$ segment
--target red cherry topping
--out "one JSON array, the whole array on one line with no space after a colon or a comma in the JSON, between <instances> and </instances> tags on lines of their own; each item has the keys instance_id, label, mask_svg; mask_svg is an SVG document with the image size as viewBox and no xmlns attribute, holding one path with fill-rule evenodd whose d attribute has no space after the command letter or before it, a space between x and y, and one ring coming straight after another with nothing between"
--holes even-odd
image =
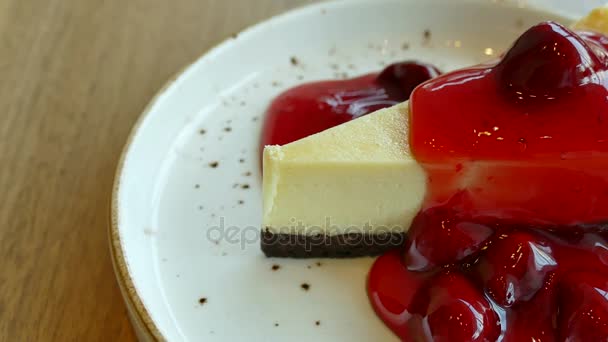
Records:
<instances>
[{"instance_id":1,"label":"red cherry topping","mask_svg":"<svg viewBox=\"0 0 608 342\"><path fill-rule=\"evenodd\" d=\"M421 83L426 81L440 74L439 70L431 65L414 61L408 61L390 65L379 74L370 74L346 80L338 80L309 83L292 88L277 96L268 109L262 137L262 147L268 145L283 145L349 121L377 110L395 105L408 99L412 90Z\"/></svg>"},{"instance_id":2,"label":"red cherry topping","mask_svg":"<svg viewBox=\"0 0 608 342\"><path fill-rule=\"evenodd\" d=\"M382 318L387 326L399 336L403 339L407 339L410 335L408 324L411 317L412 303L416 297L420 287L425 284L427 278L423 273L407 272L402 262L401 252L395 250L387 253L381 256L375 261L374 266L370 272L368 282L368 290L369 298L378 316Z\"/></svg>"},{"instance_id":3,"label":"red cherry topping","mask_svg":"<svg viewBox=\"0 0 608 342\"><path fill-rule=\"evenodd\" d=\"M529 300L544 284L547 273L557 267L557 262L553 256L551 248L547 242L528 233L520 232L516 232L498 235L479 263L481 278L487 293L501 306L510 306L521 300Z\"/></svg>"},{"instance_id":4,"label":"red cherry topping","mask_svg":"<svg viewBox=\"0 0 608 342\"><path fill-rule=\"evenodd\" d=\"M556 288L555 284L557 276L555 272L551 272L546 276L546 281L542 288L529 300L524 302L520 302L512 307L502 310L502 316L505 321L504 341L545 341L549 342L556 341L557 331L557 318L558 310Z\"/></svg>"},{"instance_id":5,"label":"red cherry topping","mask_svg":"<svg viewBox=\"0 0 608 342\"><path fill-rule=\"evenodd\" d=\"M604 273L579 272L575 271L567 274L561 282L559 295L560 301L560 309L558 325L561 341L608 341L608 276Z\"/></svg>"},{"instance_id":6,"label":"red cherry topping","mask_svg":"<svg viewBox=\"0 0 608 342\"><path fill-rule=\"evenodd\" d=\"M424 271L436 267L458 262L472 255L478 251L493 233L492 227L475 221L469 218L459 216L452 207L442 206L420 212L414 220L409 232L409 240L406 246L405 260L409 271Z\"/></svg>"},{"instance_id":7,"label":"red cherry topping","mask_svg":"<svg viewBox=\"0 0 608 342\"><path fill-rule=\"evenodd\" d=\"M439 274L431 279L427 287L420 290L415 306L416 314L410 321L410 327L414 340L429 341L495 341L500 334L500 325L499 318L481 292L463 275L453 271L448 271Z\"/></svg>"},{"instance_id":8,"label":"red cherry topping","mask_svg":"<svg viewBox=\"0 0 608 342\"><path fill-rule=\"evenodd\" d=\"M383 87L391 97L400 101L406 101L409 97L412 91L420 84L441 74L440 70L432 65L415 61L408 61L406 62L393 64L384 69L377 78L377 83Z\"/></svg>"},{"instance_id":9,"label":"red cherry topping","mask_svg":"<svg viewBox=\"0 0 608 342\"><path fill-rule=\"evenodd\" d=\"M608 218L608 101L608 38L594 33L576 33L556 23L546 22L532 28L523 34L501 60L444 74L424 83L413 91L410 101L410 131L409 142L414 156L427 172L429 184L425 209L442 204L464 189L471 194L468 214L472 216L489 216L530 224L571 225L606 222Z\"/></svg>"},{"instance_id":10,"label":"red cherry topping","mask_svg":"<svg viewBox=\"0 0 608 342\"><path fill-rule=\"evenodd\" d=\"M599 82L597 71L606 67L606 54L604 48L596 49L591 48L585 40L565 27L555 22L545 22L531 28L519 38L496 67L497 82L516 100L528 101L549 100L574 92L578 87L586 84Z\"/></svg>"}]
</instances>

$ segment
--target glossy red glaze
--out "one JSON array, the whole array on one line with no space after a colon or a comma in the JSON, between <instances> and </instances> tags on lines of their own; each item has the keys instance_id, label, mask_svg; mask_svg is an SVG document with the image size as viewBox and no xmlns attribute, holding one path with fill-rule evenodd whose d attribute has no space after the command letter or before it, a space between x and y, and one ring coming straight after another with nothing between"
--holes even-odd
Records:
<instances>
[{"instance_id":1,"label":"glossy red glaze","mask_svg":"<svg viewBox=\"0 0 608 342\"><path fill-rule=\"evenodd\" d=\"M522 222L566 225L579 223L600 222L608 218L608 83L608 53L605 48L606 38L597 34L577 35L561 25L549 22L535 26L522 35L500 61L457 71L436 78L417 88L411 96L410 145L417 160L422 163L429 176L429 194L426 208L443 204L458 192L468 191L472 203L469 214L514 219Z\"/></svg>"},{"instance_id":2,"label":"glossy red glaze","mask_svg":"<svg viewBox=\"0 0 608 342\"><path fill-rule=\"evenodd\" d=\"M268 145L283 145L349 121L377 110L395 105L408 99L411 92L417 85L439 74L439 70L430 65L413 61L408 61L391 65L378 74L371 74L346 80L337 80L309 83L292 88L279 95L271 104L267 111L265 124L262 137L262 147Z\"/></svg>"},{"instance_id":3,"label":"glossy red glaze","mask_svg":"<svg viewBox=\"0 0 608 342\"><path fill-rule=\"evenodd\" d=\"M454 270L446 270L430 278L427 286L421 287L412 303L412 311L413 315L408 324L410 331L410 336L423 340L438 341L468 341L472 342L495 341L500 335L501 329L498 315L493 309L490 303L468 278L463 274Z\"/></svg>"},{"instance_id":4,"label":"glossy red glaze","mask_svg":"<svg viewBox=\"0 0 608 342\"><path fill-rule=\"evenodd\" d=\"M400 267L396 266L400 257L394 252L380 257L370 273L369 294L375 308L390 328L405 341L608 341L608 243L605 223L608 219L608 124L603 122L608 112L607 37L593 33L576 34L555 23L543 23L524 33L500 61L447 74L432 80L417 88L411 96L410 144L416 159L423 164L429 177L429 193L423 210L414 221ZM372 299L382 297L391 277L376 270L394 264L390 272L395 279L416 279L409 284L403 284L402 298L393 288L390 293L410 314L408 321L396 322L383 315L383 303ZM420 301L442 308L441 314L419 305Z\"/></svg>"},{"instance_id":5,"label":"glossy red glaze","mask_svg":"<svg viewBox=\"0 0 608 342\"><path fill-rule=\"evenodd\" d=\"M562 298L560 305L561 312L558 324L559 335L561 340L582 341L598 341L605 340L608 335L608 276L604 274L589 272L576 271L567 275L564 279L560 287L559 298Z\"/></svg>"},{"instance_id":6,"label":"glossy red glaze","mask_svg":"<svg viewBox=\"0 0 608 342\"><path fill-rule=\"evenodd\" d=\"M409 271L402 255L393 251L378 258L371 271L368 282L368 291L373 306L380 317L403 341L485 341L496 341L500 336L505 341L554 341L569 335L572 341L579 341L608 339L608 261L606 257L608 242L603 233L593 232L586 228L567 227L554 232L532 229L523 229L516 225L497 225L486 228L495 230L494 235L487 241L486 248L479 249L459 262L440 265L427 271ZM444 239L441 232L429 230L425 239ZM480 317L478 330L471 328L472 317ZM428 303L445 308L440 311L428 309ZM447 318L458 316L462 320L455 322ZM443 278L444 271L453 274L450 278ZM457 332L456 323L462 324L462 330ZM461 249L467 248L464 240Z\"/></svg>"},{"instance_id":7,"label":"glossy red glaze","mask_svg":"<svg viewBox=\"0 0 608 342\"><path fill-rule=\"evenodd\" d=\"M419 272L408 272L403 263L401 251L393 250L378 258L370 271L367 284L369 297L373 307L378 315L385 323L389 328L402 338L410 336L408 323L412 316L412 302L421 286L426 282L427 275Z\"/></svg>"},{"instance_id":8,"label":"glossy red glaze","mask_svg":"<svg viewBox=\"0 0 608 342\"><path fill-rule=\"evenodd\" d=\"M427 271L440 266L461 261L477 252L486 245L489 238L494 234L493 226L484 223L478 218L474 219L466 215L466 210L461 206L467 201L459 196L455 196L451 203L444 206L431 208L419 213L414 219L410 228L408 242L405 247L405 259L408 270L413 271Z\"/></svg>"}]
</instances>

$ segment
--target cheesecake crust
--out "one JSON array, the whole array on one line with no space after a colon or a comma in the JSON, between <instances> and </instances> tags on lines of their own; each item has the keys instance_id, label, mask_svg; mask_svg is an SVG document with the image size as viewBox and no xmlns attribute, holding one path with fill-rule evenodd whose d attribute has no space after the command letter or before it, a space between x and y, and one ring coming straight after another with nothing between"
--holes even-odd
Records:
<instances>
[{"instance_id":1,"label":"cheesecake crust","mask_svg":"<svg viewBox=\"0 0 608 342\"><path fill-rule=\"evenodd\" d=\"M400 232L389 232L377 234L365 233L353 233L334 235L324 235L322 234L310 235L279 233L274 233L267 229L263 229L261 239L261 249L267 257L310 258L348 258L380 255L389 250L402 246L406 239L407 234Z\"/></svg>"}]
</instances>

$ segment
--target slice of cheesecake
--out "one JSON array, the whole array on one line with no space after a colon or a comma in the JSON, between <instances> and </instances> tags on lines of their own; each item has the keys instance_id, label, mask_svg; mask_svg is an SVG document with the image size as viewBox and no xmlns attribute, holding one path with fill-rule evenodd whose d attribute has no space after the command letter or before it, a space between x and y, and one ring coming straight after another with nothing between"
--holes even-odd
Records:
<instances>
[{"instance_id":1,"label":"slice of cheesecake","mask_svg":"<svg viewBox=\"0 0 608 342\"><path fill-rule=\"evenodd\" d=\"M267 146L264 151L264 174L263 183L264 201L262 249L267 256L294 257L349 257L379 254L388 249L401 245L412 220L419 210L426 192L426 177L424 171L411 155L408 144L408 102L384 109L347 123L283 146Z\"/></svg>"},{"instance_id":2,"label":"slice of cheesecake","mask_svg":"<svg viewBox=\"0 0 608 342\"><path fill-rule=\"evenodd\" d=\"M390 108L384 109L347 123L283 146L267 146L264 151L264 206L262 236L262 249L267 256L292 257L349 257L379 254L403 243L407 231L413 219L420 209L425 198L436 196L427 187L427 175L424 167L413 158L409 144L409 106L407 102ZM473 163L449 165L462 176L454 177L456 181L444 187L450 194L462 188L477 193L487 189L491 196L485 202L490 210L506 201L525 207L525 195L535 188L508 187L518 172L523 172L520 179L529 181L526 165L516 165L508 170L497 163L490 164L500 172L484 175L481 171L488 169L481 158ZM601 8L594 11L574 25L574 29L608 32L608 8ZM497 183L495 174L506 175L507 185L482 187L483 179ZM552 168L538 171L539 184L550 175ZM564 191L557 188L557 196L548 203L558 205ZM571 198L563 203L568 208L577 203ZM551 198L551 193L541 186L539 192ZM441 183L442 177L435 177L433 184ZM562 165L555 170L568 171ZM528 205L527 209L534 211L535 207ZM566 213L575 212L569 208ZM496 202L492 208L492 199Z\"/></svg>"}]
</instances>

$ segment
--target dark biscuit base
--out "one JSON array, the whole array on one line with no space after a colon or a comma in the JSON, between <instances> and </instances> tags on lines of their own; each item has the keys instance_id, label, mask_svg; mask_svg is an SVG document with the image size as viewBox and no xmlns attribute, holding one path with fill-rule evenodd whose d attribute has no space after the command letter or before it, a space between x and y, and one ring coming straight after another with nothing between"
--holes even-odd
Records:
<instances>
[{"instance_id":1,"label":"dark biscuit base","mask_svg":"<svg viewBox=\"0 0 608 342\"><path fill-rule=\"evenodd\" d=\"M287 234L275 234L267 230L262 230L261 249L267 257L310 258L347 258L369 256L376 256L394 248L402 246L406 238L406 233L385 233L381 234L357 233L330 236L324 235L313 235L309 236L305 235Z\"/></svg>"}]
</instances>

